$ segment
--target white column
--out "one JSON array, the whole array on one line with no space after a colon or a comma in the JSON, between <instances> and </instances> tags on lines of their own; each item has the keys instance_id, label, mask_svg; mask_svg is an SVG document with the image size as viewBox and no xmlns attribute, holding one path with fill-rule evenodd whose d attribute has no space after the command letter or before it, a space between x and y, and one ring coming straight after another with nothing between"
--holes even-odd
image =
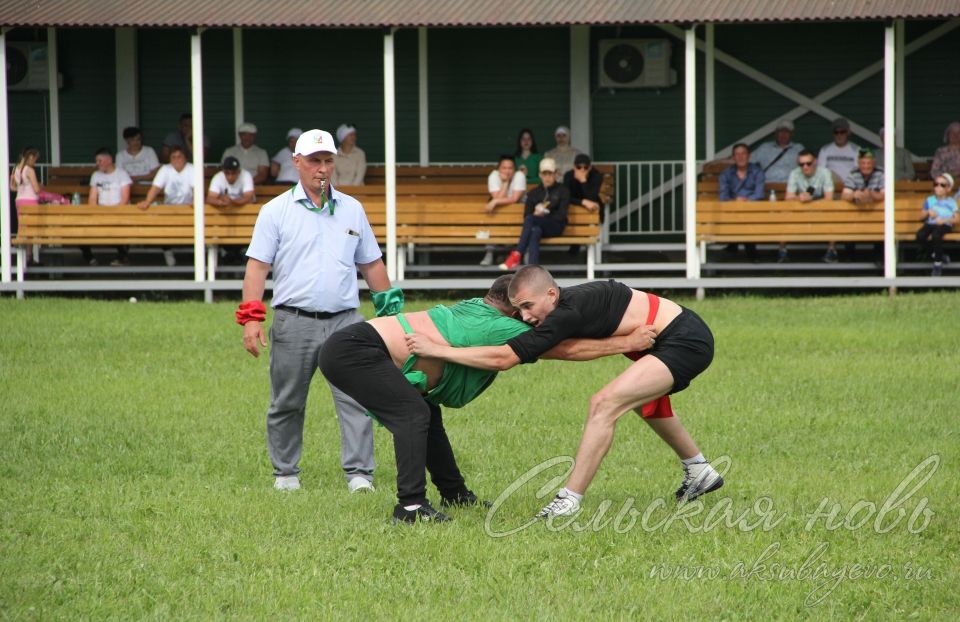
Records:
<instances>
[{"instance_id":1,"label":"white column","mask_svg":"<svg viewBox=\"0 0 960 622\"><path fill-rule=\"evenodd\" d=\"M385 116L384 120L385 136L385 178L387 241L387 272L392 283L397 277L396 252L396 125L395 112L394 37L395 27L384 33L384 108Z\"/></svg>"},{"instance_id":2,"label":"white column","mask_svg":"<svg viewBox=\"0 0 960 622\"><path fill-rule=\"evenodd\" d=\"M589 65L590 55L590 27L585 25L570 26L570 115L571 143L593 156L592 140L591 113L590 69Z\"/></svg>"},{"instance_id":3,"label":"white column","mask_svg":"<svg viewBox=\"0 0 960 622\"><path fill-rule=\"evenodd\" d=\"M708 22L705 26L705 120L706 160L713 160L716 156L715 111L715 47L714 24Z\"/></svg>"},{"instance_id":4,"label":"white column","mask_svg":"<svg viewBox=\"0 0 960 622\"><path fill-rule=\"evenodd\" d=\"M202 71L202 52L201 39L202 29L198 29L191 37L191 106L193 130L194 201L194 263L195 271L194 280L199 283L205 280L204 224L205 191L204 186L203 104Z\"/></svg>"},{"instance_id":5,"label":"white column","mask_svg":"<svg viewBox=\"0 0 960 622\"><path fill-rule=\"evenodd\" d=\"M8 28L0 28L0 134L3 138L0 142L0 282L6 283L11 282L11 265L10 258L11 246L10 197L9 174L10 169L8 119L8 98L6 70L7 66L5 36Z\"/></svg>"},{"instance_id":6,"label":"white column","mask_svg":"<svg viewBox=\"0 0 960 622\"><path fill-rule=\"evenodd\" d=\"M895 91L896 103L895 115L896 146L901 148L905 146L905 48L905 21L901 18L894 20L895 33L896 81ZM888 168L893 168L889 164Z\"/></svg>"},{"instance_id":7,"label":"white column","mask_svg":"<svg viewBox=\"0 0 960 622\"><path fill-rule=\"evenodd\" d=\"M429 154L429 99L428 76L428 29L421 26L418 30L418 72L419 82L418 86L419 120L419 164L424 167L429 166L430 159Z\"/></svg>"},{"instance_id":8,"label":"white column","mask_svg":"<svg viewBox=\"0 0 960 622\"><path fill-rule=\"evenodd\" d=\"M245 122L244 97L243 64L242 29L238 28L233 28L233 63L234 85L234 106L235 114L234 131L240 124Z\"/></svg>"},{"instance_id":9,"label":"white column","mask_svg":"<svg viewBox=\"0 0 960 622\"><path fill-rule=\"evenodd\" d=\"M884 277L891 279L896 277L895 226L894 204L895 200L895 175L891 174L895 169L895 107L895 34L893 25L885 26L884 50L884 162L888 163L887 172L884 176L885 188L884 215Z\"/></svg>"},{"instance_id":10,"label":"white column","mask_svg":"<svg viewBox=\"0 0 960 622\"><path fill-rule=\"evenodd\" d=\"M48 79L49 98L50 134L50 161L53 166L59 166L61 162L60 127L59 116L59 96L56 28L47 28Z\"/></svg>"},{"instance_id":11,"label":"white column","mask_svg":"<svg viewBox=\"0 0 960 622\"><path fill-rule=\"evenodd\" d=\"M685 152L684 183L686 266L686 275L688 279L700 278L700 264L697 249L696 226L696 61L696 42L695 25L685 30Z\"/></svg>"},{"instance_id":12,"label":"white column","mask_svg":"<svg viewBox=\"0 0 960 622\"><path fill-rule=\"evenodd\" d=\"M138 126L138 89L137 48L137 31L133 28L117 28L114 32L115 36L116 100L117 117L116 122L118 151L125 148L125 142L122 136L123 128L130 126Z\"/></svg>"}]
</instances>

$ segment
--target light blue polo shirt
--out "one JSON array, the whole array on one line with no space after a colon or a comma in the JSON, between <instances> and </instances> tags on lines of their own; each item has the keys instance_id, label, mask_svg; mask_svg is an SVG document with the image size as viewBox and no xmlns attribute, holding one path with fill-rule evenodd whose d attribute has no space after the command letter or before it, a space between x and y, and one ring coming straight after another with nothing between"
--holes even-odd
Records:
<instances>
[{"instance_id":1,"label":"light blue polo shirt","mask_svg":"<svg viewBox=\"0 0 960 622\"><path fill-rule=\"evenodd\" d=\"M299 182L295 187L263 205L257 219L247 256L272 265L274 285L272 306L285 305L312 311L336 312L359 307L357 265L373 262L382 256L379 246L359 201L331 187L331 200L334 204L333 214L327 205L319 212L311 212L305 206L315 207Z\"/></svg>"}]
</instances>

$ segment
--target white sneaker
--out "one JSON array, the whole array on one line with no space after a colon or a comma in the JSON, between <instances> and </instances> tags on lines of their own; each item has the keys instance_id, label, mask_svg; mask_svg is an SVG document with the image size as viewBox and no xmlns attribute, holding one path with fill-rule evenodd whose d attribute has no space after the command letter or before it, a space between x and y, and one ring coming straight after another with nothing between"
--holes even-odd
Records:
<instances>
[{"instance_id":1,"label":"white sneaker","mask_svg":"<svg viewBox=\"0 0 960 622\"><path fill-rule=\"evenodd\" d=\"M372 482L360 476L354 476L348 483L348 488L350 493L365 492L374 492L375 490Z\"/></svg>"},{"instance_id":2,"label":"white sneaker","mask_svg":"<svg viewBox=\"0 0 960 622\"><path fill-rule=\"evenodd\" d=\"M176 265L176 259L174 254L172 250L164 250L163 254L165 262L168 267L172 267Z\"/></svg>"},{"instance_id":3,"label":"white sneaker","mask_svg":"<svg viewBox=\"0 0 960 622\"><path fill-rule=\"evenodd\" d=\"M537 518L548 518L551 516L557 516L572 515L580 510L580 501L574 497L567 494L565 490L561 490L557 494L554 499L537 514Z\"/></svg>"},{"instance_id":4,"label":"white sneaker","mask_svg":"<svg viewBox=\"0 0 960 622\"><path fill-rule=\"evenodd\" d=\"M492 266L494 257L492 251L487 251L483 258L479 263L480 266Z\"/></svg>"},{"instance_id":5,"label":"white sneaker","mask_svg":"<svg viewBox=\"0 0 960 622\"><path fill-rule=\"evenodd\" d=\"M684 466L685 476L675 494L677 502L687 502L720 488L724 482L720 474L707 462Z\"/></svg>"},{"instance_id":6,"label":"white sneaker","mask_svg":"<svg viewBox=\"0 0 960 622\"><path fill-rule=\"evenodd\" d=\"M287 491L294 491L300 489L300 483L297 475L292 475L288 476L278 476L275 478L274 487L276 490Z\"/></svg>"}]
</instances>

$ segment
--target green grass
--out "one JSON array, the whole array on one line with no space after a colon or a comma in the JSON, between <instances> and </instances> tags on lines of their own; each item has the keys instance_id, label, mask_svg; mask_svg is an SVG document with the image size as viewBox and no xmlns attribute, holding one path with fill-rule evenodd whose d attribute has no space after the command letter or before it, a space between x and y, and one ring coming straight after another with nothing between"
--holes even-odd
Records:
<instances>
[{"instance_id":1,"label":"green grass","mask_svg":"<svg viewBox=\"0 0 960 622\"><path fill-rule=\"evenodd\" d=\"M549 499L536 494L560 469L542 473L508 497L485 528L485 512L459 509L452 524L394 527L388 521L395 493L391 436L377 429L377 493L350 497L339 469L336 421L325 384L316 380L308 409L302 492L287 495L273 491L264 442L264 416L269 394L266 357L255 360L243 351L231 304L102 302L56 299L0 300L5 329L0 341L0 619L412 619L426 617L441 619L956 619L960 608L958 565L958 373L960 369L960 297L942 294L791 299L728 297L690 303L713 327L718 345L714 364L673 402L708 457L730 456L727 485L666 527L673 505L653 505L672 495L681 475L675 459L636 416L624 417L613 448L589 492L577 528L537 524L506 537L490 536L520 526ZM484 396L461 411L446 411L447 428L471 488L491 500L540 462L575 451L590 394L625 367L625 359L614 357L590 363L543 362L504 373ZM852 529L809 520L823 499L855 524L881 505L919 463L939 455L938 469L901 507L907 516L885 534L871 521ZM770 528L740 529L761 521L755 507L769 510ZM746 517L731 526L722 521L724 511ZM607 519L625 511L619 523L594 516L608 504ZM650 517L629 522L630 505ZM928 518L907 526L911 514L925 510Z\"/></svg>"}]
</instances>

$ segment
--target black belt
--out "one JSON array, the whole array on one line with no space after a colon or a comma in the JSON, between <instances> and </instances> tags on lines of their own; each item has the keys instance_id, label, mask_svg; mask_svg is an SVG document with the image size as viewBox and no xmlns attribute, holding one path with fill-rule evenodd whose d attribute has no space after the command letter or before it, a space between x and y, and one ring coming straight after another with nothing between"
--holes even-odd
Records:
<instances>
[{"instance_id":1,"label":"black belt","mask_svg":"<svg viewBox=\"0 0 960 622\"><path fill-rule=\"evenodd\" d=\"M275 309L287 312L298 316L307 317L314 319L329 319L347 311L348 310L343 310L336 312L314 311L309 311L290 306L282 305L276 305Z\"/></svg>"}]
</instances>

